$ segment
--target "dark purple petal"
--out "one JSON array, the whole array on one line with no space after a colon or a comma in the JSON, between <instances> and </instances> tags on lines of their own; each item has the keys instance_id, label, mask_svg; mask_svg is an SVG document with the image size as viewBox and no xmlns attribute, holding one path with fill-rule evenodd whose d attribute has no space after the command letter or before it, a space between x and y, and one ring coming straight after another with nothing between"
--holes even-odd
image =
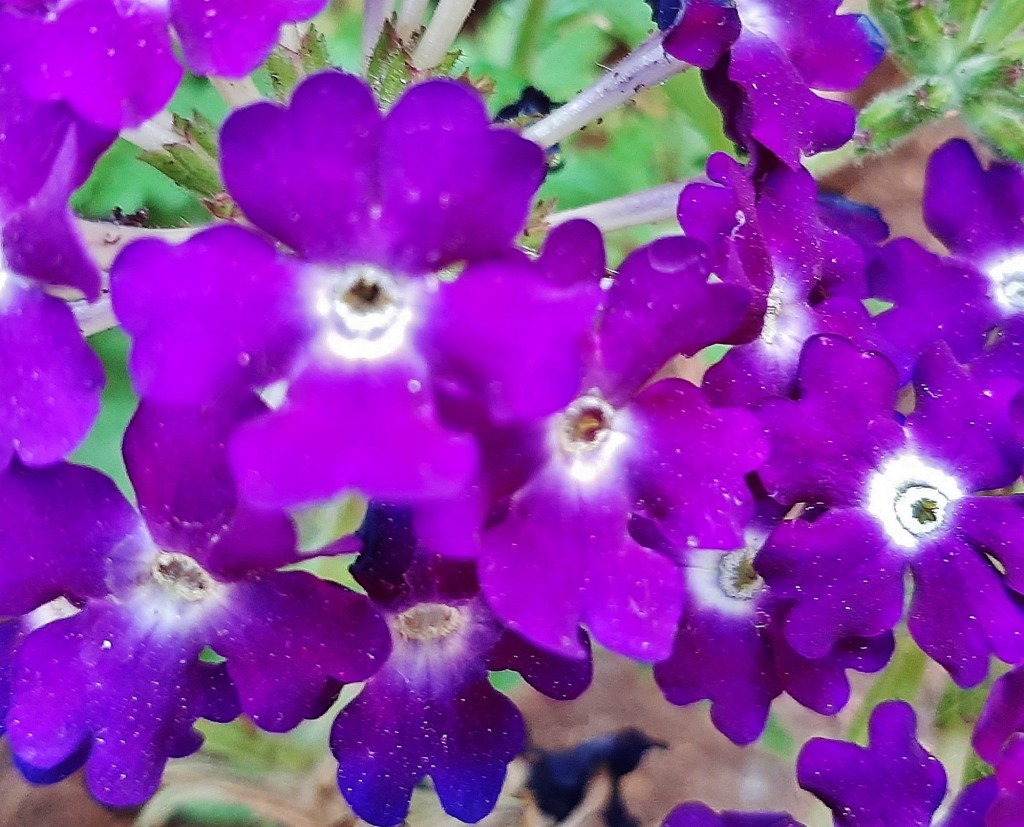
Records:
<instances>
[{"instance_id":1,"label":"dark purple petal","mask_svg":"<svg viewBox=\"0 0 1024 827\"><path fill-rule=\"evenodd\" d=\"M879 704L871 716L868 747L820 738L811 739L803 748L798 759L797 774L800 786L815 795L832 810L836 827L880 827L891 824L926 826L945 795L946 777L942 765L915 740L915 715L910 705L897 701Z\"/></svg>"},{"instance_id":2,"label":"dark purple petal","mask_svg":"<svg viewBox=\"0 0 1024 827\"><path fill-rule=\"evenodd\" d=\"M526 261L471 263L453 284L442 285L431 313L432 324L424 330L423 348L430 356L434 369L483 398L491 415L499 421L539 419L567 406L578 393L583 376L584 358L588 354L594 314L602 295L597 280L564 286L551 284Z\"/></svg>"},{"instance_id":3,"label":"dark purple petal","mask_svg":"<svg viewBox=\"0 0 1024 827\"><path fill-rule=\"evenodd\" d=\"M597 226L587 220L575 219L558 225L551 230L546 237L536 262L537 266L550 283L564 287L571 287L599 283L606 273L606 260L603 237Z\"/></svg>"},{"instance_id":4,"label":"dark purple petal","mask_svg":"<svg viewBox=\"0 0 1024 827\"><path fill-rule=\"evenodd\" d=\"M348 803L361 818L383 827L399 824L406 816L413 787L425 776L431 776L445 812L460 820L474 822L490 812L496 802L508 762L521 750L525 735L522 719L512 702L494 690L483 676L471 676L450 695L422 696L411 691L399 674L383 673L368 683L360 695L340 712L331 735L332 749L339 762L339 785Z\"/></svg>"},{"instance_id":5,"label":"dark purple petal","mask_svg":"<svg viewBox=\"0 0 1024 827\"><path fill-rule=\"evenodd\" d=\"M309 367L292 383L282 408L241 426L231 445L231 459L242 494L254 502L268 506L287 506L317 501L354 488L373 498L392 501L452 494L468 482L476 467L476 450L468 437L446 430L438 421L429 393L421 386L419 368L398 361L371 371L356 367Z\"/></svg>"},{"instance_id":6,"label":"dark purple petal","mask_svg":"<svg viewBox=\"0 0 1024 827\"><path fill-rule=\"evenodd\" d=\"M846 339L832 336L817 336L807 342L800 358L798 400L779 399L766 402L756 411L768 433L771 451L759 474L770 494L786 504L809 501L834 505L855 503L863 496L867 476L876 469L882 458L900 447L905 439L893 416L900 382L892 364L879 354L862 351Z\"/></svg>"},{"instance_id":7,"label":"dark purple petal","mask_svg":"<svg viewBox=\"0 0 1024 827\"><path fill-rule=\"evenodd\" d=\"M800 827L802 826L786 813L743 813L726 811L716 814L704 804L694 802L678 806L668 816L661 827Z\"/></svg>"},{"instance_id":8,"label":"dark purple petal","mask_svg":"<svg viewBox=\"0 0 1024 827\"><path fill-rule=\"evenodd\" d=\"M783 523L770 535L754 565L776 596L796 601L786 618L785 637L796 651L808 658L825 657L839 640L849 636L874 637L890 631L902 616L904 588L903 575L906 561L890 549L881 528L874 519L855 510L829 512L814 523L798 521Z\"/></svg>"},{"instance_id":9,"label":"dark purple petal","mask_svg":"<svg viewBox=\"0 0 1024 827\"><path fill-rule=\"evenodd\" d=\"M629 474L648 515L657 521L669 539L683 546L730 549L742 545L742 531L754 507L744 478L762 464L768 449L761 424L748 411L725 408L711 408L700 389L681 379L664 379L646 388L628 408L636 444L629 459Z\"/></svg>"},{"instance_id":10,"label":"dark purple petal","mask_svg":"<svg viewBox=\"0 0 1024 827\"><path fill-rule=\"evenodd\" d=\"M961 687L973 686L984 680L988 672L990 652L1009 662L1020 662L1024 657L1024 601L1006 590L996 569L978 552L954 538L947 538L911 565L914 575L915 588L908 615L908 627L914 639L927 654L945 668Z\"/></svg>"},{"instance_id":11,"label":"dark purple petal","mask_svg":"<svg viewBox=\"0 0 1024 827\"><path fill-rule=\"evenodd\" d=\"M580 630L581 644L588 649L587 657L580 659L563 658L532 645L529 641L512 631L505 630L488 656L488 669L494 671L515 670L536 690L551 698L562 700L572 700L582 694L591 683L593 666L589 651L589 638Z\"/></svg>"},{"instance_id":12,"label":"dark purple petal","mask_svg":"<svg viewBox=\"0 0 1024 827\"><path fill-rule=\"evenodd\" d=\"M382 218L394 265L409 272L435 271L458 261L505 254L525 225L532 199L547 170L543 149L505 128L494 127L479 97L462 83L439 79L414 86L401 97L388 114L381 135L379 165Z\"/></svg>"},{"instance_id":13,"label":"dark purple petal","mask_svg":"<svg viewBox=\"0 0 1024 827\"><path fill-rule=\"evenodd\" d=\"M1017 732L1024 732L1024 667L1017 668L1001 676L994 682L972 737L972 744L979 755L987 762L995 764L1011 736Z\"/></svg>"},{"instance_id":14,"label":"dark purple petal","mask_svg":"<svg viewBox=\"0 0 1024 827\"><path fill-rule=\"evenodd\" d=\"M171 0L171 18L189 68L199 74L213 74L235 77L247 75L258 67L277 43L282 24L311 18L322 10L328 0L264 0L256 5L249 0Z\"/></svg>"},{"instance_id":15,"label":"dark purple petal","mask_svg":"<svg viewBox=\"0 0 1024 827\"><path fill-rule=\"evenodd\" d=\"M947 346L939 344L929 349L919 360L914 372L916 410L908 419L907 429L912 441L924 448L931 457L939 459L972 491L995 489L1011 484L1019 476L1024 452L1010 420L1010 396L1006 393L995 392L990 384L974 378L955 359Z\"/></svg>"},{"instance_id":16,"label":"dark purple petal","mask_svg":"<svg viewBox=\"0 0 1024 827\"><path fill-rule=\"evenodd\" d=\"M1011 741L996 768L996 775L999 791L999 795L986 816L985 827L1016 827L1020 822L1020 815L1024 806L1024 735L1015 735Z\"/></svg>"},{"instance_id":17,"label":"dark purple petal","mask_svg":"<svg viewBox=\"0 0 1024 827\"><path fill-rule=\"evenodd\" d=\"M776 674L768 642L763 638L755 621L756 610L751 614L725 615L694 605L695 596L686 610L677 632L671 656L654 666L654 677L667 700L674 704L684 705L705 699L711 700L711 719L716 727L736 744L748 744L760 737L766 723L771 701L783 691Z\"/></svg>"},{"instance_id":18,"label":"dark purple petal","mask_svg":"<svg viewBox=\"0 0 1024 827\"><path fill-rule=\"evenodd\" d=\"M610 402L617 405L631 396L673 357L680 354L691 356L709 345L728 340L744 319L749 305L749 292L736 284L709 283L710 264L703 244L688 238L664 238L633 252L624 260L606 295L598 333L598 366L586 385L598 387Z\"/></svg>"},{"instance_id":19,"label":"dark purple petal","mask_svg":"<svg viewBox=\"0 0 1024 827\"><path fill-rule=\"evenodd\" d=\"M226 120L221 136L223 176L229 192L252 222L305 257L336 264L367 259L380 251L379 232L371 216L377 195L377 154L382 118L376 102L368 87L357 77L332 71L318 74L299 84L288 108L269 103L259 103L235 112Z\"/></svg>"},{"instance_id":20,"label":"dark purple petal","mask_svg":"<svg viewBox=\"0 0 1024 827\"><path fill-rule=\"evenodd\" d=\"M177 247L147 238L130 245L116 260L111 277L114 309L125 330L134 338L129 364L135 386L142 397L170 403L204 404L222 394L233 394L243 387L265 385L281 377L297 347L310 336L311 312L299 296L300 271L294 262L278 253L271 244L249 231L235 226L223 226L199 234Z\"/></svg>"},{"instance_id":21,"label":"dark purple petal","mask_svg":"<svg viewBox=\"0 0 1024 827\"><path fill-rule=\"evenodd\" d=\"M82 338L72 313L65 303L5 272L0 263L0 467L6 466L13 453L28 465L44 465L62 460L83 440L99 412L104 377L101 362Z\"/></svg>"},{"instance_id":22,"label":"dark purple petal","mask_svg":"<svg viewBox=\"0 0 1024 827\"><path fill-rule=\"evenodd\" d=\"M181 70L176 61L168 31L166 13L159 5L137 0L80 0L62 5L58 11L40 16L7 11L0 16L0 49L30 93L41 100L64 100L84 118L114 131L126 126L135 126L153 116L165 106L181 78Z\"/></svg>"},{"instance_id":23,"label":"dark purple petal","mask_svg":"<svg viewBox=\"0 0 1024 827\"><path fill-rule=\"evenodd\" d=\"M0 522L0 549L7 564L0 568L0 615L21 615L63 595L78 599L105 594L106 558L110 550L141 530L141 520L110 479L94 469L66 464L53 465L43 469L27 469L16 463L0 476L0 510L5 516Z\"/></svg>"},{"instance_id":24,"label":"dark purple petal","mask_svg":"<svg viewBox=\"0 0 1024 827\"><path fill-rule=\"evenodd\" d=\"M965 498L958 504L956 518L957 532L978 552L999 561L1005 574L1002 578L1007 588L1024 595L1024 546L1021 541L1024 536L1024 496L978 496Z\"/></svg>"},{"instance_id":25,"label":"dark purple petal","mask_svg":"<svg viewBox=\"0 0 1024 827\"><path fill-rule=\"evenodd\" d=\"M993 777L986 777L978 780L965 787L952 803L946 817L935 827L983 827L986 823L986 815L989 811L998 793L997 782Z\"/></svg>"},{"instance_id":26,"label":"dark purple petal","mask_svg":"<svg viewBox=\"0 0 1024 827\"><path fill-rule=\"evenodd\" d=\"M730 47L740 35L740 21L734 5L728 0L685 0L682 13L667 32L663 44L667 54L703 69L710 69ZM661 28L668 29L667 20Z\"/></svg>"},{"instance_id":27,"label":"dark purple petal","mask_svg":"<svg viewBox=\"0 0 1024 827\"><path fill-rule=\"evenodd\" d=\"M965 140L957 139L946 143L932 154L927 168L924 201L924 215L929 228L954 254L965 258L983 267L1007 254L1019 253L1024 246L1024 232L1020 223L1024 215L1024 174L1016 164L994 163L985 171L970 145Z\"/></svg>"},{"instance_id":28,"label":"dark purple petal","mask_svg":"<svg viewBox=\"0 0 1024 827\"><path fill-rule=\"evenodd\" d=\"M320 702L332 679L345 683L365 680L385 662L390 651L390 634L382 618L366 597L303 572L271 573L259 581L234 584L230 596L231 616L211 644L218 653L227 658L228 670L238 689L242 709L262 728L272 731L287 731L306 718L321 714Z\"/></svg>"},{"instance_id":29,"label":"dark purple petal","mask_svg":"<svg viewBox=\"0 0 1024 827\"><path fill-rule=\"evenodd\" d=\"M967 361L981 353L988 333L998 320L1000 314L988 295L988 282L977 270L953 259L944 258L928 251L912 239L896 239L881 249L870 268L871 295L895 305L876 317L876 323L884 338L894 346L888 353L896 362L903 376L907 376L918 356L937 339L946 342L957 358Z\"/></svg>"}]
</instances>

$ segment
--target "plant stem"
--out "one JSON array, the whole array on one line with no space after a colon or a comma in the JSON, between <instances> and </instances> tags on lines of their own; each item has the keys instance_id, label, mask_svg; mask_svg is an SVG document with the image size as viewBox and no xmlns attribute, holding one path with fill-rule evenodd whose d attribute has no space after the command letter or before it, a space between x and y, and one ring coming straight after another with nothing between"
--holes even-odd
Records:
<instances>
[{"instance_id":1,"label":"plant stem","mask_svg":"<svg viewBox=\"0 0 1024 827\"><path fill-rule=\"evenodd\" d=\"M365 76L371 58L383 30L385 21L393 14L395 6L395 0L365 0L362 36L362 71Z\"/></svg>"},{"instance_id":2,"label":"plant stem","mask_svg":"<svg viewBox=\"0 0 1024 827\"><path fill-rule=\"evenodd\" d=\"M400 39L404 42L408 42L413 33L422 26L429 0L403 0L396 22L396 31Z\"/></svg>"},{"instance_id":3,"label":"plant stem","mask_svg":"<svg viewBox=\"0 0 1024 827\"><path fill-rule=\"evenodd\" d=\"M249 77L234 79L210 75L209 79L211 84L221 96L231 109L241 108L264 99L252 79Z\"/></svg>"},{"instance_id":4,"label":"plant stem","mask_svg":"<svg viewBox=\"0 0 1024 827\"><path fill-rule=\"evenodd\" d=\"M576 219L587 219L605 232L675 219L680 192L690 181L668 183L656 187L600 202L551 214L544 223L552 227Z\"/></svg>"},{"instance_id":5,"label":"plant stem","mask_svg":"<svg viewBox=\"0 0 1024 827\"><path fill-rule=\"evenodd\" d=\"M529 78L532 63L537 51L537 46L542 30L542 25L550 0L526 0L520 21L512 61L513 68L522 76Z\"/></svg>"},{"instance_id":6,"label":"plant stem","mask_svg":"<svg viewBox=\"0 0 1024 827\"><path fill-rule=\"evenodd\" d=\"M415 69L422 71L430 69L441 63L460 32L475 4L475 0L440 0L430 22L412 55L412 64Z\"/></svg>"},{"instance_id":7,"label":"plant stem","mask_svg":"<svg viewBox=\"0 0 1024 827\"><path fill-rule=\"evenodd\" d=\"M591 86L581 92L565 104L524 130L523 135L544 147L549 147L629 100L645 89L654 86L687 69L690 65L667 54L663 47L664 33L656 32L613 68L608 71Z\"/></svg>"}]
</instances>

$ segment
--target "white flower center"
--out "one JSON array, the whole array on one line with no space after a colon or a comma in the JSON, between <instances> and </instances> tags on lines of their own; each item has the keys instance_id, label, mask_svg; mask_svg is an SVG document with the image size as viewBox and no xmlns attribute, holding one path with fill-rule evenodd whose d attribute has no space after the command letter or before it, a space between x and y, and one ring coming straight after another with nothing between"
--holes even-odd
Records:
<instances>
[{"instance_id":1,"label":"white flower center","mask_svg":"<svg viewBox=\"0 0 1024 827\"><path fill-rule=\"evenodd\" d=\"M746 601L752 600L763 588L764 582L754 569L753 562L756 555L756 549L744 548L723 555L718 567L719 583L724 594L731 599Z\"/></svg>"},{"instance_id":2,"label":"white flower center","mask_svg":"<svg viewBox=\"0 0 1024 827\"><path fill-rule=\"evenodd\" d=\"M176 552L161 551L153 559L151 573L153 581L172 597L187 603L196 603L208 599L218 588L217 582L190 556Z\"/></svg>"},{"instance_id":3,"label":"white flower center","mask_svg":"<svg viewBox=\"0 0 1024 827\"><path fill-rule=\"evenodd\" d=\"M325 341L332 354L345 359L363 361L385 358L397 352L405 343L413 313L407 292L394 276L373 264L357 264L338 270L318 270L315 311L325 322Z\"/></svg>"},{"instance_id":4,"label":"white flower center","mask_svg":"<svg viewBox=\"0 0 1024 827\"><path fill-rule=\"evenodd\" d=\"M404 640L423 642L435 641L446 638L462 629L465 622L465 618L459 608L445 604L427 602L415 605L395 616L392 621L393 628Z\"/></svg>"},{"instance_id":5,"label":"white flower center","mask_svg":"<svg viewBox=\"0 0 1024 827\"><path fill-rule=\"evenodd\" d=\"M756 599L764 587L764 582L754 569L753 562L763 541L763 537L748 537L748 546L728 552L718 550L698 549L688 552L684 568L685 586L697 605L706 610L722 615L736 617L750 617L757 609Z\"/></svg>"},{"instance_id":6,"label":"white flower center","mask_svg":"<svg viewBox=\"0 0 1024 827\"><path fill-rule=\"evenodd\" d=\"M1024 311L1024 252L1019 252L991 262L982 268L992 284L993 296L997 304L1005 311L1012 313L1018 313Z\"/></svg>"},{"instance_id":7,"label":"white flower center","mask_svg":"<svg viewBox=\"0 0 1024 827\"><path fill-rule=\"evenodd\" d=\"M950 508L965 494L958 480L943 470L928 463L915 454L904 454L888 459L868 482L867 509L882 525L890 539L897 545L905 549L916 549L922 539L947 528Z\"/></svg>"},{"instance_id":8,"label":"white flower center","mask_svg":"<svg viewBox=\"0 0 1024 827\"><path fill-rule=\"evenodd\" d=\"M613 407L598 395L591 393L580 397L554 420L553 430L558 449L567 460L569 473L578 483L591 483L607 468L626 441L626 435L614 427L619 416Z\"/></svg>"}]
</instances>

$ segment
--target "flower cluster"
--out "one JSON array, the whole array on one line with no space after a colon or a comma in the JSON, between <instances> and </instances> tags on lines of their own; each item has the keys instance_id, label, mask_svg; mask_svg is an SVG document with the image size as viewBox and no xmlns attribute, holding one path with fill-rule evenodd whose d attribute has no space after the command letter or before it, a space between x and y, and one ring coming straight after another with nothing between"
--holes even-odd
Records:
<instances>
[{"instance_id":1,"label":"flower cluster","mask_svg":"<svg viewBox=\"0 0 1024 827\"><path fill-rule=\"evenodd\" d=\"M271 732L335 711L330 741L341 791L358 817L388 827L405 819L414 787L429 776L446 813L470 823L487 816L526 737L522 716L488 674L511 669L549 698L574 699L590 684L592 644L648 664L669 703L709 701L712 723L738 745L757 740L779 695L831 716L851 698L848 671L875 673L889 663L900 627L963 688L984 682L992 655L1017 668L998 680L975 738L997 775L964 789L942 822L931 821L947 789L944 770L914 739L913 712L898 703L877 708L868 747L814 740L802 750L797 778L847 826L1013 827L1024 805L1024 440L1024 171L1005 162L984 166L966 141L942 146L928 168L924 217L947 254L894 238L874 209L821 193L801 159L851 139L853 108L816 92L854 89L881 57L880 38L864 17L837 13L837 0L693 0L653 3L659 66L697 65L744 160L717 153L673 205L681 232L638 247L609 269L601 229L583 217L549 222L536 252L523 244L548 167L549 124L583 110L571 101L529 126L490 114L479 92L462 79L415 79L393 104L362 78L334 69L309 74L285 102L260 101L233 110L221 127L216 153L230 215L174 244L153 233L122 250L109 274L110 306L132 345L127 367L140 401L121 445L132 492L69 458L98 415L103 374L64 296L97 300L103 284L68 202L117 135L162 111L181 77L171 33L193 72L244 77L270 53L282 25L317 14L324 0L247 3L205 0L26 0L0 4L0 555L0 695L9 747L26 777L50 783L84 767L90 791L106 805L139 805L156 792L166 763L201 748L196 722L247 718ZM367 504L361 530L300 551L295 514L353 496ZM721 813L688 803L671 814L667 827L797 827L789 815ZM354 585L314 573L321 557L347 558ZM347 705L334 706L344 685L362 684Z\"/></svg>"}]
</instances>

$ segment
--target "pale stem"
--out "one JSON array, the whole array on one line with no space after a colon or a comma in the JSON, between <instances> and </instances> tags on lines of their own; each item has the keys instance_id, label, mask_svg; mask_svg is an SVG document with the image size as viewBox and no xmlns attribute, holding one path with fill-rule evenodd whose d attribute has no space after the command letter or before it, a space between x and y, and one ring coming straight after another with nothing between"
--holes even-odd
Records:
<instances>
[{"instance_id":1,"label":"pale stem","mask_svg":"<svg viewBox=\"0 0 1024 827\"><path fill-rule=\"evenodd\" d=\"M159 151L168 145L185 143L185 139L173 129L173 116L169 111L165 110L136 127L122 130L120 136L146 151Z\"/></svg>"},{"instance_id":2,"label":"pale stem","mask_svg":"<svg viewBox=\"0 0 1024 827\"><path fill-rule=\"evenodd\" d=\"M394 12L395 0L366 0L364 7L364 12L362 36L362 69L365 74L374 50L383 30L385 22Z\"/></svg>"},{"instance_id":3,"label":"pale stem","mask_svg":"<svg viewBox=\"0 0 1024 827\"><path fill-rule=\"evenodd\" d=\"M440 0L427 28L412 55L412 66L421 71L430 69L440 64L456 39L475 4L475 0Z\"/></svg>"},{"instance_id":4,"label":"pale stem","mask_svg":"<svg viewBox=\"0 0 1024 827\"><path fill-rule=\"evenodd\" d=\"M549 147L623 104L645 89L655 86L688 68L689 64L667 54L663 47L664 32L656 32L589 87L561 106L523 131L524 136L544 147Z\"/></svg>"},{"instance_id":5,"label":"pale stem","mask_svg":"<svg viewBox=\"0 0 1024 827\"><path fill-rule=\"evenodd\" d=\"M299 52L302 46L302 40L311 25L308 23L294 23L285 25L282 30L280 40L280 45L293 52Z\"/></svg>"},{"instance_id":6,"label":"pale stem","mask_svg":"<svg viewBox=\"0 0 1024 827\"><path fill-rule=\"evenodd\" d=\"M580 207L553 213L544 221L547 225L553 227L574 219L587 219L606 232L675 219L680 192L689 182L672 182L649 189Z\"/></svg>"},{"instance_id":7,"label":"pale stem","mask_svg":"<svg viewBox=\"0 0 1024 827\"><path fill-rule=\"evenodd\" d=\"M104 222L76 219L77 229L87 248L91 258L101 270L108 271L116 257L125 246L138 238L158 238L171 243L178 243L186 240L205 227L161 228L148 228L124 226Z\"/></svg>"},{"instance_id":8,"label":"pale stem","mask_svg":"<svg viewBox=\"0 0 1024 827\"><path fill-rule=\"evenodd\" d=\"M78 325L84 336L89 336L116 327L118 323L113 311L111 299L109 293L104 293L96 302L90 303L83 299L67 302L74 314Z\"/></svg>"},{"instance_id":9,"label":"pale stem","mask_svg":"<svg viewBox=\"0 0 1024 827\"><path fill-rule=\"evenodd\" d=\"M261 101L263 97L250 77L235 79L216 76L210 76L209 79L211 84L231 109L237 109Z\"/></svg>"},{"instance_id":10,"label":"pale stem","mask_svg":"<svg viewBox=\"0 0 1024 827\"><path fill-rule=\"evenodd\" d=\"M408 41L414 32L422 26L429 0L403 0L402 6L398 14L396 22L396 33L403 42Z\"/></svg>"}]
</instances>

